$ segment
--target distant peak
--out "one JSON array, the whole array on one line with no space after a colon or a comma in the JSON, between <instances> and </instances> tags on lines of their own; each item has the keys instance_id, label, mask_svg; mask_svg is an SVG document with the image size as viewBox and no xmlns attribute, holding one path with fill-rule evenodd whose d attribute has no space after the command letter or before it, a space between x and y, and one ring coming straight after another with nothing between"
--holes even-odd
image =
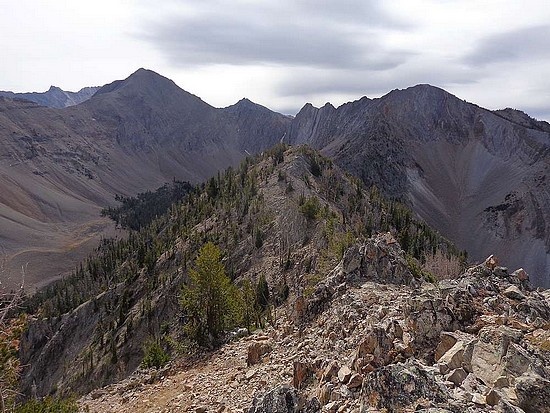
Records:
<instances>
[{"instance_id":1,"label":"distant peak","mask_svg":"<svg viewBox=\"0 0 550 413\"><path fill-rule=\"evenodd\" d=\"M48 92L61 91L61 92L64 91L60 88L56 86L53 85L52 84L48 90Z\"/></svg>"},{"instance_id":2,"label":"distant peak","mask_svg":"<svg viewBox=\"0 0 550 413\"><path fill-rule=\"evenodd\" d=\"M263 106L256 103L245 97L241 99L236 103L227 107L226 109L231 110L269 110L269 109Z\"/></svg>"},{"instance_id":3,"label":"distant peak","mask_svg":"<svg viewBox=\"0 0 550 413\"><path fill-rule=\"evenodd\" d=\"M165 78L165 77L152 70L143 68L139 68L126 79L129 79L135 77L142 77L161 78Z\"/></svg>"}]
</instances>

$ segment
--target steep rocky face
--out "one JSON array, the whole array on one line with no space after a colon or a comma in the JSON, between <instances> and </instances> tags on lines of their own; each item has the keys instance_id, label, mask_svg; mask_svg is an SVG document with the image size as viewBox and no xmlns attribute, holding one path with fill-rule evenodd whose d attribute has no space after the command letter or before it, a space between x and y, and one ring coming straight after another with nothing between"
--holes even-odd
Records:
<instances>
[{"instance_id":1,"label":"steep rocky face","mask_svg":"<svg viewBox=\"0 0 550 413\"><path fill-rule=\"evenodd\" d=\"M99 218L101 208L114 203L114 194L130 195L156 188L173 179L201 182L227 166L237 164L245 155L269 148L284 135L291 119L256 105L251 110L217 109L179 88L171 81L153 72L141 69L128 78L103 87L89 100L79 105L63 109L46 108L27 101L0 98L0 223L3 254L7 255L11 278L2 282L10 288L18 285L21 266L26 266L26 287L42 285L72 269L96 245L100 237L114 235L114 229L108 220Z\"/></svg>"},{"instance_id":2,"label":"steep rocky face","mask_svg":"<svg viewBox=\"0 0 550 413\"><path fill-rule=\"evenodd\" d=\"M0 96L7 97L13 99L21 99L37 103L42 106L57 108L63 108L79 104L91 98L101 87L86 87L76 92L65 91L60 88L52 85L49 90L45 92L15 93L8 91L0 91Z\"/></svg>"},{"instance_id":3,"label":"steep rocky face","mask_svg":"<svg viewBox=\"0 0 550 413\"><path fill-rule=\"evenodd\" d=\"M427 85L420 85L404 90L396 90L379 99L364 99L346 104L336 109L329 105L319 109L306 105L292 123L288 138L289 143L308 143L332 158L341 166L360 177L368 184L375 184L388 195L406 200L421 217L470 253L475 260L495 252L506 259L505 265L526 267L537 285L550 285L550 205L548 177L550 161L550 125L532 119L517 111L508 110L492 112L463 101L440 89Z\"/></svg>"}]
</instances>

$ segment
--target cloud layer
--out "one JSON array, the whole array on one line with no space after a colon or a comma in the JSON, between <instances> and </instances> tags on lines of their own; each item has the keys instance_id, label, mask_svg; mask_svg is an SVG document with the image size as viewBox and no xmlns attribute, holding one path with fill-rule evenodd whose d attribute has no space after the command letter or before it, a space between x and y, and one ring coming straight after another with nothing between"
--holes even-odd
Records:
<instances>
[{"instance_id":1,"label":"cloud layer","mask_svg":"<svg viewBox=\"0 0 550 413\"><path fill-rule=\"evenodd\" d=\"M421 83L429 83L490 109L513 107L524 110L539 118L550 120L550 46L550 10L546 0L444 0L280 0L276 2L264 0L136 0L120 2L101 0L86 3L51 0L44 3L21 0L3 4L4 18L0 40L4 58L0 67L0 89L19 91L44 91L52 84L71 90L90 85L100 85L125 77L140 67L150 68L174 80L177 84L216 106L228 106L244 96L282 112L294 114L307 100L319 106L329 101L337 105L364 96L377 97L391 90Z\"/></svg>"}]
</instances>

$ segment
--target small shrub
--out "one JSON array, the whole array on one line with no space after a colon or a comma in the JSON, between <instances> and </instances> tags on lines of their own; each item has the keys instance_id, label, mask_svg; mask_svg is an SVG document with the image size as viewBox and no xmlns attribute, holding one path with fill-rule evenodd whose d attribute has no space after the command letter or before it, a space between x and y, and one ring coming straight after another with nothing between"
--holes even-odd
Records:
<instances>
[{"instance_id":1,"label":"small shrub","mask_svg":"<svg viewBox=\"0 0 550 413\"><path fill-rule=\"evenodd\" d=\"M256 229L255 232L255 245L256 249L260 249L263 245L264 236L263 232L259 229Z\"/></svg>"},{"instance_id":2,"label":"small shrub","mask_svg":"<svg viewBox=\"0 0 550 413\"><path fill-rule=\"evenodd\" d=\"M308 220L312 220L316 219L319 213L320 209L320 204L318 198L314 196L307 198L304 203L300 206L300 211L305 215Z\"/></svg>"},{"instance_id":3,"label":"small shrub","mask_svg":"<svg viewBox=\"0 0 550 413\"><path fill-rule=\"evenodd\" d=\"M436 279L440 280L447 279L452 279L458 277L461 273L463 268L462 267L461 259L457 256L444 254L441 250L437 250L435 254L426 255L424 264L422 267L423 270L429 272L434 275Z\"/></svg>"},{"instance_id":4,"label":"small shrub","mask_svg":"<svg viewBox=\"0 0 550 413\"><path fill-rule=\"evenodd\" d=\"M318 161L315 157L312 157L310 164L310 170L312 174L316 177L318 177L322 175L322 172L321 167Z\"/></svg>"},{"instance_id":5,"label":"small shrub","mask_svg":"<svg viewBox=\"0 0 550 413\"><path fill-rule=\"evenodd\" d=\"M435 284L437 281L433 274L429 272L422 269L415 258L408 254L406 255L407 265L409 270L415 278L423 278L429 282Z\"/></svg>"},{"instance_id":6,"label":"small shrub","mask_svg":"<svg viewBox=\"0 0 550 413\"><path fill-rule=\"evenodd\" d=\"M146 344L145 349L145 354L141 364L145 368L149 368L151 367L160 368L167 364L170 358L163 349L158 340L153 340Z\"/></svg>"}]
</instances>

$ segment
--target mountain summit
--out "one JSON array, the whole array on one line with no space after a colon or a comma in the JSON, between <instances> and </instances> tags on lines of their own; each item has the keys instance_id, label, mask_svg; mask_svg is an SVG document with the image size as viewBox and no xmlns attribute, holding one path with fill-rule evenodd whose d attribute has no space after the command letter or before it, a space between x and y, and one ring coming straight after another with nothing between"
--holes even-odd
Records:
<instances>
[{"instance_id":1,"label":"mountain summit","mask_svg":"<svg viewBox=\"0 0 550 413\"><path fill-rule=\"evenodd\" d=\"M130 195L156 188L173 179L201 182L227 166L237 165L246 154L262 151L277 143L286 131L290 122L289 118L258 106L250 110L236 113L230 109L217 109L179 87L172 81L149 70L141 69L126 78L102 87L92 98L78 105L62 109L39 107L29 102L8 99L0 100L0 225L13 276L9 281L10 286L17 286L19 268L28 262L26 284L33 286L41 285L70 269L93 247L94 243L110 225L109 221L98 217L102 208L113 203L115 194ZM52 259L60 254L71 259Z\"/></svg>"}]
</instances>

